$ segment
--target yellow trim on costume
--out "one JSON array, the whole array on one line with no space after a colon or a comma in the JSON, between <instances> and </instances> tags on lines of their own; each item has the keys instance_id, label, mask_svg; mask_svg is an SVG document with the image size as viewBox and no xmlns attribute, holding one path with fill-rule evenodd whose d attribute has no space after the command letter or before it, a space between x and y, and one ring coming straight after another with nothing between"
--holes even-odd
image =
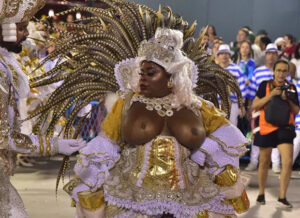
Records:
<instances>
[{"instance_id":1,"label":"yellow trim on costume","mask_svg":"<svg viewBox=\"0 0 300 218\"><path fill-rule=\"evenodd\" d=\"M204 210L204 212L198 212L197 217L198 218L209 218L209 215L207 210Z\"/></svg>"},{"instance_id":2,"label":"yellow trim on costume","mask_svg":"<svg viewBox=\"0 0 300 218\"><path fill-rule=\"evenodd\" d=\"M108 114L102 123L102 129L107 137L113 141L118 142L120 142L121 138L121 124L122 112L124 101L124 99L120 98L119 98L114 105L111 112Z\"/></svg>"},{"instance_id":3,"label":"yellow trim on costume","mask_svg":"<svg viewBox=\"0 0 300 218\"><path fill-rule=\"evenodd\" d=\"M204 126L206 131L206 135L208 136L218 128L226 124L228 124L228 120L222 115L221 111L220 111L212 105L209 105L208 102L202 99L201 98L202 105L200 111L201 109L201 113L203 121Z\"/></svg>"},{"instance_id":4,"label":"yellow trim on costume","mask_svg":"<svg viewBox=\"0 0 300 218\"><path fill-rule=\"evenodd\" d=\"M99 190L95 192L89 191L82 191L77 193L77 194L81 207L87 210L95 211L105 204L104 198L104 194L103 190Z\"/></svg>"},{"instance_id":5,"label":"yellow trim on costume","mask_svg":"<svg viewBox=\"0 0 300 218\"><path fill-rule=\"evenodd\" d=\"M246 212L249 208L250 204L246 191L244 190L241 196L234 199L232 199L226 200L226 203L231 204L236 212L240 214L241 213Z\"/></svg>"},{"instance_id":6,"label":"yellow trim on costume","mask_svg":"<svg viewBox=\"0 0 300 218\"><path fill-rule=\"evenodd\" d=\"M40 149L39 152L40 156L43 156L44 154L44 144L43 137L40 130L38 132L39 149Z\"/></svg>"},{"instance_id":7,"label":"yellow trim on costume","mask_svg":"<svg viewBox=\"0 0 300 218\"><path fill-rule=\"evenodd\" d=\"M51 156L51 148L50 137L48 136L45 137L46 143L46 154L47 156Z\"/></svg>"},{"instance_id":8,"label":"yellow trim on costume","mask_svg":"<svg viewBox=\"0 0 300 218\"><path fill-rule=\"evenodd\" d=\"M73 198L71 201L71 207L76 207L76 202Z\"/></svg>"},{"instance_id":9,"label":"yellow trim on costume","mask_svg":"<svg viewBox=\"0 0 300 218\"><path fill-rule=\"evenodd\" d=\"M232 165L227 165L225 170L217 175L215 178L215 183L221 187L226 187L234 185L237 181L238 177L238 173L234 168Z\"/></svg>"}]
</instances>

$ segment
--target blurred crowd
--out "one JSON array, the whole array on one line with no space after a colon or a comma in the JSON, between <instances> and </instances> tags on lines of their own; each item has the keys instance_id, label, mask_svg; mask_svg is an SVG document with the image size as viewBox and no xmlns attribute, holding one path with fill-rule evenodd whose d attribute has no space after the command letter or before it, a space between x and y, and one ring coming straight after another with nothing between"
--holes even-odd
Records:
<instances>
[{"instance_id":1,"label":"blurred crowd","mask_svg":"<svg viewBox=\"0 0 300 218\"><path fill-rule=\"evenodd\" d=\"M300 43L293 35L288 33L277 37L274 41L269 37L266 30L259 30L256 35L247 25L237 30L235 41L224 42L222 36L218 35L214 25L210 25L206 28L202 29L203 39L203 46L212 57L216 63L233 74L237 79L244 101L244 110L239 110L235 96L230 96L233 102L230 119L232 123L238 126L243 133L250 139L252 139L252 143L249 147L251 151L244 160L249 158L250 163L245 169L251 171L256 170L258 166L259 154L259 148L253 144L255 133L259 132L259 126L257 121L259 116L259 112L252 109L252 103L257 93L259 86L263 82L274 78L274 64L279 60L284 60L288 62L289 66L289 71L286 77L286 83L295 85L299 94L300 80ZM297 158L300 149L299 126L299 114L295 116L296 130L296 136L293 142L294 147L293 158L294 167L298 167ZM280 173L281 169L281 160L277 147L272 150L272 169L274 173Z\"/></svg>"}]
</instances>

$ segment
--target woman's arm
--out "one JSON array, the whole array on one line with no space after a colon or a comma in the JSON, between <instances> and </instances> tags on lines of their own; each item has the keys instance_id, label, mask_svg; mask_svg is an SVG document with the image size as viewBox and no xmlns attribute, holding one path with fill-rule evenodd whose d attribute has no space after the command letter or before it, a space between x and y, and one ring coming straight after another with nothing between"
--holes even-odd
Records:
<instances>
[{"instance_id":1,"label":"woman's arm","mask_svg":"<svg viewBox=\"0 0 300 218\"><path fill-rule=\"evenodd\" d=\"M290 106L291 110L293 114L298 114L300 109L298 105L297 105L292 101L288 99L289 100L287 100Z\"/></svg>"},{"instance_id":2,"label":"woman's arm","mask_svg":"<svg viewBox=\"0 0 300 218\"><path fill-rule=\"evenodd\" d=\"M252 110L258 110L271 100L273 96L278 95L280 95L282 93L282 89L281 91L280 87L277 87L273 89L270 94L265 96L262 98L260 98L256 96L254 100L253 99Z\"/></svg>"}]
</instances>

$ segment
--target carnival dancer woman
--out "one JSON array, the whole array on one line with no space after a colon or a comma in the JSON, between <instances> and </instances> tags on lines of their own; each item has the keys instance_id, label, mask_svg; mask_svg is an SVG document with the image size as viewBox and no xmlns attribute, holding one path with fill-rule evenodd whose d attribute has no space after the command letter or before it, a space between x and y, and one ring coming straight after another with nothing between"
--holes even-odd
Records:
<instances>
[{"instance_id":1,"label":"carnival dancer woman","mask_svg":"<svg viewBox=\"0 0 300 218\"><path fill-rule=\"evenodd\" d=\"M246 195L238 170L238 156L246 152L244 146L247 141L238 130L227 121L219 110L215 108L213 104L195 95L193 89L198 72L193 62L181 53L182 41L182 32L169 29L158 29L153 39L143 42L139 48L138 57L123 61L116 65L115 70L116 78L121 88L118 99L102 125L103 130L102 134L94 139L82 150L75 168L76 177L65 188L77 203L77 217L89 216L104 217L124 217L143 216L150 217L156 215L171 214L176 217L215 216L235 215L235 210L230 201L242 197L245 201ZM235 205L237 210L246 210L240 206ZM233 173L234 177L229 176L229 172ZM104 190L104 199L102 195Z\"/></svg>"}]
</instances>

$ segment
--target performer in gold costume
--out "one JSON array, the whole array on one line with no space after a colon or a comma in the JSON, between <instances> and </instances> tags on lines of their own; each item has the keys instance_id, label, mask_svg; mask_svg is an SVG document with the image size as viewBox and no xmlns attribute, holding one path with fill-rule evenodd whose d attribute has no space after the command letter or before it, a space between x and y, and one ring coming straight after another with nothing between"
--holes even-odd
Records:
<instances>
[{"instance_id":1,"label":"performer in gold costume","mask_svg":"<svg viewBox=\"0 0 300 218\"><path fill-rule=\"evenodd\" d=\"M70 129L78 111L92 100L109 95L113 106L106 103L108 114L102 124L102 131L81 150L74 170L76 175L64 188L72 197L78 217L232 217L248 209L249 203L244 185L246 179L239 172L239 157L245 153L248 142L237 128L230 124L225 116L229 114L230 103L229 92L236 93L241 105L241 95L236 81L229 73L210 61L210 57L200 48L201 37L193 38L195 25L189 26L178 16L174 15L168 7L155 11L145 6L118 0L109 1L103 0L108 9L88 8L75 8L71 12L84 11L92 14L91 18L85 18L85 23L72 23L73 32L66 34L66 38L59 42L61 46L52 55L63 55L73 50L73 58L59 65L62 67L67 65L73 68L69 74L62 74L59 66L48 74L54 76L50 79L40 77L33 80L33 87L64 79L64 84L53 93L46 106L34 115L41 114L41 121L49 108L59 108L59 112L52 116L53 124L72 103L75 107L66 123L65 134L71 136ZM218 105L217 94L222 98L222 107L226 114L213 105ZM113 101L110 92L117 92L118 96Z\"/></svg>"},{"instance_id":2,"label":"performer in gold costume","mask_svg":"<svg viewBox=\"0 0 300 218\"><path fill-rule=\"evenodd\" d=\"M58 153L69 155L86 145L82 140L62 139L33 135L27 135L20 133L20 125L18 104L20 99L27 97L29 90L29 85L27 75L23 72L22 67L17 60L17 53L22 51L22 47L21 42L25 39L28 34L27 29L28 21L34 14L46 2L37 0L8 0L10 1L0 0L0 24L1 22L0 35L0 217L6 218L10 217L14 218L19 217L25 218L28 217L21 199L17 192L8 179L13 173L15 166L16 152L45 156L54 155Z\"/></svg>"}]
</instances>

